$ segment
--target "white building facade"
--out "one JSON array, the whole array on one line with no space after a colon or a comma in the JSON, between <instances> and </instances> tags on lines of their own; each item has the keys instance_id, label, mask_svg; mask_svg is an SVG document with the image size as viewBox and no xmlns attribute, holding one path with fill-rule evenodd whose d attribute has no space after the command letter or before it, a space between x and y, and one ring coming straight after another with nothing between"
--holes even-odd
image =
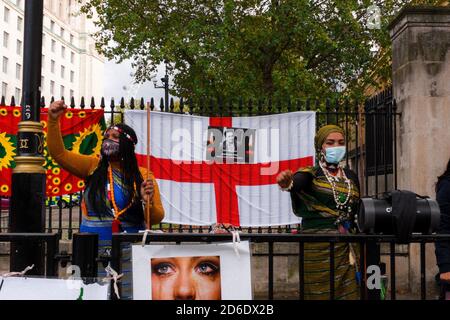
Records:
<instances>
[{"instance_id":1,"label":"white building facade","mask_svg":"<svg viewBox=\"0 0 450 320\"><path fill-rule=\"evenodd\" d=\"M47 105L52 96L56 99L64 97L67 103L74 96L77 105L83 95L88 105L91 97L95 98L97 105L104 94L104 58L96 52L94 40L90 35L94 29L92 22L83 15L75 15L79 10L79 3L75 0L44 0L41 94L46 98ZM5 97L7 105L13 95L18 106L20 102L22 90L23 56L24 8L25 0L0 0L0 57L1 61L0 78L1 90L0 95Z\"/></svg>"}]
</instances>

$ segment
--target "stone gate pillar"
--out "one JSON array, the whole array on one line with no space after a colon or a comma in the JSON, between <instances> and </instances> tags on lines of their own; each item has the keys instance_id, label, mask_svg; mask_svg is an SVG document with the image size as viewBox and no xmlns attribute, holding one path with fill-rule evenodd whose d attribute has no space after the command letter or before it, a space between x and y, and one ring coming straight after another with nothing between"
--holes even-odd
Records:
<instances>
[{"instance_id":1,"label":"stone gate pillar","mask_svg":"<svg viewBox=\"0 0 450 320\"><path fill-rule=\"evenodd\" d=\"M390 25L390 34L392 41L392 53L393 89L398 108L401 113L398 130L398 157L397 161L398 175L398 188L412 191L435 198L434 186L437 178L445 169L450 156L450 8L434 7L405 7ZM409 281L412 292L420 292L419 246L411 245L409 259ZM434 250L434 245L426 245L427 265L426 269L427 291L431 294L435 286L434 277L437 272Z\"/></svg>"}]
</instances>

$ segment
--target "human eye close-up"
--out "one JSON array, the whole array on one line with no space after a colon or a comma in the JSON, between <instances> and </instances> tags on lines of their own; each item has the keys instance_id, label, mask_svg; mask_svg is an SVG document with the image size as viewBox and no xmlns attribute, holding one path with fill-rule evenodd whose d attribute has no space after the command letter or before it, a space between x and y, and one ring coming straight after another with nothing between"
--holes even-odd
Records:
<instances>
[{"instance_id":1,"label":"human eye close-up","mask_svg":"<svg viewBox=\"0 0 450 320\"><path fill-rule=\"evenodd\" d=\"M175 271L173 266L171 264L167 263L160 263L152 267L152 272L158 275L167 275L171 274Z\"/></svg>"},{"instance_id":2,"label":"human eye close-up","mask_svg":"<svg viewBox=\"0 0 450 320\"><path fill-rule=\"evenodd\" d=\"M219 266L211 262L202 262L197 265L196 270L198 272L205 275L213 275L220 271L220 270Z\"/></svg>"}]
</instances>

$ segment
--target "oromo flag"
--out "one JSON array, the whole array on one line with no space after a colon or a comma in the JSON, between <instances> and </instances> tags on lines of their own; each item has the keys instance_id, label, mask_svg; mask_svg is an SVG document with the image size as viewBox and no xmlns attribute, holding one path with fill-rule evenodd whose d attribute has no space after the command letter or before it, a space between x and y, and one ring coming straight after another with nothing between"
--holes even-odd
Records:
<instances>
[{"instance_id":1,"label":"oromo flag","mask_svg":"<svg viewBox=\"0 0 450 320\"><path fill-rule=\"evenodd\" d=\"M159 184L162 201L166 214L163 222L177 224L208 225L216 223L229 223L235 226L271 226L300 223L301 219L293 215L289 193L281 192L276 182L276 177L280 171L288 169L294 171L301 167L313 165L314 157L315 112L311 111L249 117L207 117L152 111L150 139L151 151L151 169ZM138 141L136 151L140 166L146 166L147 142L147 119L145 110L125 110L125 122L136 130Z\"/></svg>"},{"instance_id":2,"label":"oromo flag","mask_svg":"<svg viewBox=\"0 0 450 320\"><path fill-rule=\"evenodd\" d=\"M99 155L101 147L105 125L103 109L69 109L60 117L60 126L64 144L66 148L75 152L88 155ZM21 120L21 107L5 106L0 106L0 196L11 196L11 182L12 172L15 167L14 157L18 154L16 153L18 124ZM46 196L57 196L74 193L84 189L84 180L73 175L60 167L49 155L46 144L48 108L42 108L40 118L43 128L45 140L44 141L44 151L46 174Z\"/></svg>"}]
</instances>

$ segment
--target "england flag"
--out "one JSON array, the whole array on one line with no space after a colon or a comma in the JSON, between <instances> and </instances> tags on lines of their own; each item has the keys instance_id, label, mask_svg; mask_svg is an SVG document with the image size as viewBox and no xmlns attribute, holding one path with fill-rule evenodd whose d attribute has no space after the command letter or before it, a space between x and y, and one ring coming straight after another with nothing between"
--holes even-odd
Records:
<instances>
[{"instance_id":1,"label":"england flag","mask_svg":"<svg viewBox=\"0 0 450 320\"><path fill-rule=\"evenodd\" d=\"M151 111L150 121L150 167L158 183L165 212L164 223L195 225L211 225L217 223L227 223L235 226L250 227L287 225L300 223L301 219L293 214L289 193L281 191L276 182L276 176L283 170L290 169L295 172L298 168L314 165L314 156L315 112L307 111L248 117L208 117ZM138 137L136 152L140 166L147 166L147 110L125 110L125 123L134 128Z\"/></svg>"}]
</instances>

